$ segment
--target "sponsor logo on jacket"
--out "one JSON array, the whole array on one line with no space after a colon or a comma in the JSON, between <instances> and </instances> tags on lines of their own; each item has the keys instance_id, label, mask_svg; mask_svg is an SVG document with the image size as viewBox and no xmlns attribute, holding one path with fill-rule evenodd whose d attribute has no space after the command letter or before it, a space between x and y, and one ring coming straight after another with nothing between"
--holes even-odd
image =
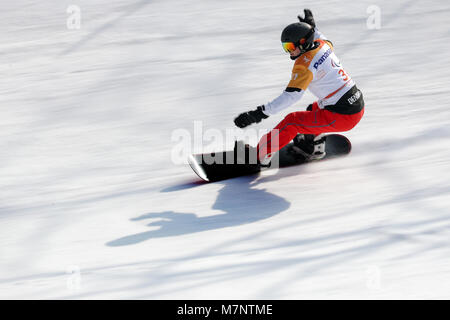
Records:
<instances>
[{"instance_id":1,"label":"sponsor logo on jacket","mask_svg":"<svg viewBox=\"0 0 450 320\"><path fill-rule=\"evenodd\" d=\"M319 66L327 59L332 52L331 48L329 48L321 57L314 65L314 68L317 69L318 67Z\"/></svg>"}]
</instances>

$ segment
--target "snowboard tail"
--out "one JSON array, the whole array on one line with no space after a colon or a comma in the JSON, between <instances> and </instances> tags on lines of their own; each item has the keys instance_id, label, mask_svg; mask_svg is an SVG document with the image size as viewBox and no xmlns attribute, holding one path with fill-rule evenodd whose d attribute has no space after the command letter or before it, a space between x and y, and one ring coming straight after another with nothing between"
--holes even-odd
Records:
<instances>
[{"instance_id":1,"label":"snowboard tail","mask_svg":"<svg viewBox=\"0 0 450 320\"><path fill-rule=\"evenodd\" d=\"M236 154L234 151L215 152L211 153L190 155L188 159L188 163L196 174L203 180L211 182L223 180L248 175L260 173L261 168L256 165L256 161L252 164L247 164L239 163ZM351 143L345 136L338 134L328 134L326 138L325 150L326 154L324 158L311 161L320 161L346 155L351 152ZM275 168L280 168L303 164L311 162L301 155L291 152L293 143L291 142L280 150L273 157L271 165L267 168L263 168L263 170L269 170Z\"/></svg>"}]
</instances>

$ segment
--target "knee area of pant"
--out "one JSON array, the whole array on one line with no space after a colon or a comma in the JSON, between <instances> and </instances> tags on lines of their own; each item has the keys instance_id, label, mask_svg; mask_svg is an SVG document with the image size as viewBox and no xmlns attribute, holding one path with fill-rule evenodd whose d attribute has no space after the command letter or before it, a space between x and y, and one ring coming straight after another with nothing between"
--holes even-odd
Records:
<instances>
[{"instance_id":1,"label":"knee area of pant","mask_svg":"<svg viewBox=\"0 0 450 320\"><path fill-rule=\"evenodd\" d=\"M284 120L287 122L293 122L294 118L295 120L296 115L296 114L297 113L293 112L285 116Z\"/></svg>"}]
</instances>

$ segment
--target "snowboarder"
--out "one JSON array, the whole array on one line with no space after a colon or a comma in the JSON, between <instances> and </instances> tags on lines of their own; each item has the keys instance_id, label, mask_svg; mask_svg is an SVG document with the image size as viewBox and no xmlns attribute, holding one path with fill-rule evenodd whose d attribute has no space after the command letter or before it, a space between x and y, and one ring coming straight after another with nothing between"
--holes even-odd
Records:
<instances>
[{"instance_id":1,"label":"snowboarder","mask_svg":"<svg viewBox=\"0 0 450 320\"><path fill-rule=\"evenodd\" d=\"M309 9L304 9L304 18L298 15L299 22L288 25L283 31L281 37L282 45L286 53L290 53L290 58L295 61L290 82L281 95L272 101L258 107L254 110L242 113L233 120L237 127L243 128L254 123L258 123L299 101L307 88L318 97L317 101L308 106L307 111L291 112L270 132L261 138L256 149L258 157L258 166L268 166L273 154L293 140L294 144L293 151L300 154L309 160L322 159L325 155L325 132L341 132L351 130L361 119L364 113L364 101L361 91L356 87L355 83L342 66L334 52L332 42L317 30L312 13Z\"/></svg>"}]
</instances>

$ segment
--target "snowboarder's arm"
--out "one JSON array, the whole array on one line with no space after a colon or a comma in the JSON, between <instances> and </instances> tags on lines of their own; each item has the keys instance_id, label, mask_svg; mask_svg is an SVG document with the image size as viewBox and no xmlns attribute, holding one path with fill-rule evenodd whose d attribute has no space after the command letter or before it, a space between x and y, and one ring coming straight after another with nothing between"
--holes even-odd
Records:
<instances>
[{"instance_id":1,"label":"snowboarder's arm","mask_svg":"<svg viewBox=\"0 0 450 320\"><path fill-rule=\"evenodd\" d=\"M316 27L314 37L315 40L320 39L328 43L333 50L333 43L328 39L319 31L317 29Z\"/></svg>"},{"instance_id":2,"label":"snowboarder's arm","mask_svg":"<svg viewBox=\"0 0 450 320\"><path fill-rule=\"evenodd\" d=\"M303 97L304 91L300 89L301 90L294 90L290 88L286 88L286 90L282 92L282 94L270 102L265 104L264 113L270 115L275 114L287 108L297 102Z\"/></svg>"},{"instance_id":3,"label":"snowboarder's arm","mask_svg":"<svg viewBox=\"0 0 450 320\"><path fill-rule=\"evenodd\" d=\"M332 47L332 42L325 37L321 32L317 30L316 24L312 13L311 10L307 9L304 9L304 18L299 15L298 16L299 21L302 22L306 23L313 27L315 29L314 40L320 39L328 42Z\"/></svg>"},{"instance_id":4,"label":"snowboarder's arm","mask_svg":"<svg viewBox=\"0 0 450 320\"><path fill-rule=\"evenodd\" d=\"M321 32L317 30L317 27L315 30L314 38L315 40L319 39L330 42Z\"/></svg>"},{"instance_id":5,"label":"snowboarder's arm","mask_svg":"<svg viewBox=\"0 0 450 320\"><path fill-rule=\"evenodd\" d=\"M291 80L285 90L281 95L265 105L264 113L268 115L275 114L292 105L300 100L313 78L311 71L301 64L296 64L294 67Z\"/></svg>"}]
</instances>

